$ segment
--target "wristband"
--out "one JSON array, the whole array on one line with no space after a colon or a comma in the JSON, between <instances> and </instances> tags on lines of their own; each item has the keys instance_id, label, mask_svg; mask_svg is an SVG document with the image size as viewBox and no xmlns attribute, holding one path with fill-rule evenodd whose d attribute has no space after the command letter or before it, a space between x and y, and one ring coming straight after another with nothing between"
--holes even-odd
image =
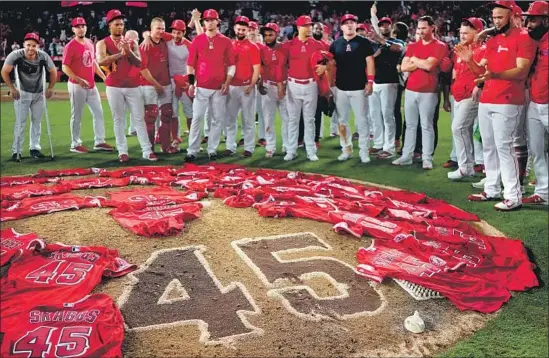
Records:
<instances>
[{"instance_id":1,"label":"wristband","mask_svg":"<svg viewBox=\"0 0 549 358\"><path fill-rule=\"evenodd\" d=\"M485 83L483 82L479 83L475 86L478 87L479 89L483 89Z\"/></svg>"},{"instance_id":2,"label":"wristband","mask_svg":"<svg viewBox=\"0 0 549 358\"><path fill-rule=\"evenodd\" d=\"M190 74L188 75L189 83L190 85L194 85L195 81L195 76L194 74Z\"/></svg>"},{"instance_id":3,"label":"wristband","mask_svg":"<svg viewBox=\"0 0 549 358\"><path fill-rule=\"evenodd\" d=\"M373 75L367 75L368 83L373 82L374 82L375 76Z\"/></svg>"}]
</instances>

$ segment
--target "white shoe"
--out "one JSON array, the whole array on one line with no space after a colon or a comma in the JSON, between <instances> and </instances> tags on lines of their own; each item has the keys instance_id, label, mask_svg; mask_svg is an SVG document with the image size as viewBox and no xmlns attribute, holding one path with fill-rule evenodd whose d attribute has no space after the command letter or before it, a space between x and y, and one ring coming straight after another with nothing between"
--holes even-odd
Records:
<instances>
[{"instance_id":1,"label":"white shoe","mask_svg":"<svg viewBox=\"0 0 549 358\"><path fill-rule=\"evenodd\" d=\"M370 156L366 154L361 154L360 157L361 163L366 164L370 163L371 161Z\"/></svg>"},{"instance_id":2,"label":"white shoe","mask_svg":"<svg viewBox=\"0 0 549 358\"><path fill-rule=\"evenodd\" d=\"M319 160L318 156L315 154L311 154L313 155L307 155L307 157L309 160L314 162Z\"/></svg>"},{"instance_id":3,"label":"white shoe","mask_svg":"<svg viewBox=\"0 0 549 358\"><path fill-rule=\"evenodd\" d=\"M422 166L424 170L431 170L433 169L433 165L432 160L423 160L423 164Z\"/></svg>"},{"instance_id":4,"label":"white shoe","mask_svg":"<svg viewBox=\"0 0 549 358\"><path fill-rule=\"evenodd\" d=\"M297 155L289 153L287 153L284 158L284 161L290 161L294 160L297 156Z\"/></svg>"},{"instance_id":5,"label":"white shoe","mask_svg":"<svg viewBox=\"0 0 549 358\"><path fill-rule=\"evenodd\" d=\"M471 184L473 188L480 189L484 189L485 180L487 179L483 178L480 182L473 183Z\"/></svg>"},{"instance_id":6,"label":"white shoe","mask_svg":"<svg viewBox=\"0 0 549 358\"><path fill-rule=\"evenodd\" d=\"M413 163L412 159L411 158L407 158L403 156L401 156L401 157L393 161L392 164L398 166L412 165Z\"/></svg>"},{"instance_id":7,"label":"white shoe","mask_svg":"<svg viewBox=\"0 0 549 358\"><path fill-rule=\"evenodd\" d=\"M474 176L474 171L472 171L464 173L460 170L462 169L457 169L457 170L449 172L448 173L447 175L448 179L453 180L458 180L462 179L466 177L470 177Z\"/></svg>"},{"instance_id":8,"label":"white shoe","mask_svg":"<svg viewBox=\"0 0 549 358\"><path fill-rule=\"evenodd\" d=\"M343 153L339 156L338 157L338 161L345 161L352 157L352 153Z\"/></svg>"},{"instance_id":9,"label":"white shoe","mask_svg":"<svg viewBox=\"0 0 549 358\"><path fill-rule=\"evenodd\" d=\"M509 200L503 200L503 201L496 204L494 206L495 209L501 211L510 211L519 209L523 206L521 202L516 202Z\"/></svg>"}]
</instances>

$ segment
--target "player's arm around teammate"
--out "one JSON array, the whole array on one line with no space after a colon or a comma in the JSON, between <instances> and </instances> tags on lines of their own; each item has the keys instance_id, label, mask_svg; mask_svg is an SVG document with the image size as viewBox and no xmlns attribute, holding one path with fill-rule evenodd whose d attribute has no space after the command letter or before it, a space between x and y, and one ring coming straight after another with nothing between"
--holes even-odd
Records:
<instances>
[{"instance_id":1,"label":"player's arm around teammate","mask_svg":"<svg viewBox=\"0 0 549 358\"><path fill-rule=\"evenodd\" d=\"M57 79L57 69L49 55L45 52L38 49L39 37L36 33L27 33L24 38L23 49L11 52L6 59L1 71L2 78L9 88L14 101L15 116L14 133L14 141L12 147L12 160L19 163L22 159L21 155L24 139L25 124L30 110L31 115L30 134L30 157L40 159L45 157L40 151L41 120L44 108L44 90L46 99L53 95L53 89ZM45 90L42 78L45 69L49 74L49 86ZM15 74L15 85L10 76L13 70Z\"/></svg>"},{"instance_id":2,"label":"player's arm around teammate","mask_svg":"<svg viewBox=\"0 0 549 358\"><path fill-rule=\"evenodd\" d=\"M369 163L370 128L367 116L368 108L367 97L372 94L375 75L374 51L369 40L357 34L357 17L347 13L341 19L341 28L343 35L331 44L330 51L334 56L337 68L336 73L336 82L337 92L335 97L339 123L340 144L342 148L342 153L337 159L341 161L349 159L353 153L352 134L350 128L350 111L352 107L355 117L355 121L359 135L359 155L362 163Z\"/></svg>"},{"instance_id":3,"label":"player's arm around teammate","mask_svg":"<svg viewBox=\"0 0 549 358\"><path fill-rule=\"evenodd\" d=\"M105 142L105 129L103 112L100 95L96 85L94 75L98 73L105 76L99 67L95 59L95 49L93 43L85 37L87 30L87 26L84 18L78 17L73 19L71 23L74 36L72 40L64 47L62 65L62 70L69 78L68 89L71 108L70 131L71 129L71 144L70 151L76 153L87 153L88 149L82 145L82 141L80 135L83 109L86 103L92 113L94 134L94 150L99 151L113 151L113 147Z\"/></svg>"},{"instance_id":4,"label":"player's arm around teammate","mask_svg":"<svg viewBox=\"0 0 549 358\"><path fill-rule=\"evenodd\" d=\"M247 38L249 27L249 19L243 15L236 18L234 29L237 38L233 41L233 50L236 62L236 67L235 74L230 85L227 101L227 111L228 113L226 127L227 132L226 143L227 149L224 155L231 156L236 153L237 118L239 110L241 110L242 126L242 131L244 142L244 148L243 157L251 157L255 147L255 125L256 93L255 86L259 77L261 62L259 48Z\"/></svg>"}]
</instances>

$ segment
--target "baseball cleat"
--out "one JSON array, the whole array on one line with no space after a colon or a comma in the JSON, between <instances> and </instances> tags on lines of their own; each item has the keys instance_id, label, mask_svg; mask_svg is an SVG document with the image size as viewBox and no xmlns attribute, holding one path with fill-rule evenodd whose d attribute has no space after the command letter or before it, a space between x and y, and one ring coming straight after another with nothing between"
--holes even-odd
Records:
<instances>
[{"instance_id":1,"label":"baseball cleat","mask_svg":"<svg viewBox=\"0 0 549 358\"><path fill-rule=\"evenodd\" d=\"M422 161L422 154L420 153L414 153L412 157L412 161L416 163L418 163Z\"/></svg>"},{"instance_id":2,"label":"baseball cleat","mask_svg":"<svg viewBox=\"0 0 549 358\"><path fill-rule=\"evenodd\" d=\"M187 154L185 158L185 162L193 162L197 159L195 155L189 154Z\"/></svg>"},{"instance_id":3,"label":"baseball cleat","mask_svg":"<svg viewBox=\"0 0 549 358\"><path fill-rule=\"evenodd\" d=\"M360 157L361 163L366 164L370 163L371 161L370 156L367 154L360 154Z\"/></svg>"},{"instance_id":4,"label":"baseball cleat","mask_svg":"<svg viewBox=\"0 0 549 358\"><path fill-rule=\"evenodd\" d=\"M382 151L382 149L380 149L372 147L373 148L370 148L368 152L370 153L368 154L374 154L381 153Z\"/></svg>"},{"instance_id":5,"label":"baseball cleat","mask_svg":"<svg viewBox=\"0 0 549 358\"><path fill-rule=\"evenodd\" d=\"M260 138L257 143L260 146L264 146L262 147L266 146L267 142L264 138Z\"/></svg>"},{"instance_id":6,"label":"baseball cleat","mask_svg":"<svg viewBox=\"0 0 549 358\"><path fill-rule=\"evenodd\" d=\"M482 164L476 164L474 167L475 174L476 173L483 173L484 171L484 165Z\"/></svg>"},{"instance_id":7,"label":"baseball cleat","mask_svg":"<svg viewBox=\"0 0 549 358\"><path fill-rule=\"evenodd\" d=\"M452 160L449 160L443 164L443 168L456 168L458 167L458 163L457 162Z\"/></svg>"},{"instance_id":8,"label":"baseball cleat","mask_svg":"<svg viewBox=\"0 0 549 358\"><path fill-rule=\"evenodd\" d=\"M46 157L38 150L34 149L32 150L30 150L30 156L34 159L42 159Z\"/></svg>"},{"instance_id":9,"label":"baseball cleat","mask_svg":"<svg viewBox=\"0 0 549 358\"><path fill-rule=\"evenodd\" d=\"M274 155L274 151L267 151L265 155L265 158L272 158Z\"/></svg>"},{"instance_id":10,"label":"baseball cleat","mask_svg":"<svg viewBox=\"0 0 549 358\"><path fill-rule=\"evenodd\" d=\"M319 160L318 156L315 154L311 154L313 155L307 155L308 160L312 161L314 162Z\"/></svg>"},{"instance_id":11,"label":"baseball cleat","mask_svg":"<svg viewBox=\"0 0 549 358\"><path fill-rule=\"evenodd\" d=\"M228 149L224 151L223 156L226 157L231 157L235 155L237 153L231 150Z\"/></svg>"},{"instance_id":12,"label":"baseball cleat","mask_svg":"<svg viewBox=\"0 0 549 358\"><path fill-rule=\"evenodd\" d=\"M125 163L129 161L129 156L127 154L123 154L119 156L119 160L121 163Z\"/></svg>"},{"instance_id":13,"label":"baseball cleat","mask_svg":"<svg viewBox=\"0 0 549 358\"><path fill-rule=\"evenodd\" d=\"M70 148L70 152L77 153L82 153L80 154L87 153L88 153L88 149L81 145L78 146Z\"/></svg>"},{"instance_id":14,"label":"baseball cleat","mask_svg":"<svg viewBox=\"0 0 549 358\"><path fill-rule=\"evenodd\" d=\"M298 148L300 148L304 147L304 142L302 141L298 141Z\"/></svg>"},{"instance_id":15,"label":"baseball cleat","mask_svg":"<svg viewBox=\"0 0 549 358\"><path fill-rule=\"evenodd\" d=\"M352 139L353 140L357 140L359 139L359 135L356 131L354 134L353 132Z\"/></svg>"},{"instance_id":16,"label":"baseball cleat","mask_svg":"<svg viewBox=\"0 0 549 358\"><path fill-rule=\"evenodd\" d=\"M253 153L251 151L247 151L247 150L243 152L242 155L244 157L248 157L246 158L252 157Z\"/></svg>"},{"instance_id":17,"label":"baseball cleat","mask_svg":"<svg viewBox=\"0 0 549 358\"><path fill-rule=\"evenodd\" d=\"M471 201L490 201L499 200L501 197L499 195L495 196L488 196L486 192L482 192L477 194L472 194L468 196L468 200Z\"/></svg>"},{"instance_id":18,"label":"baseball cleat","mask_svg":"<svg viewBox=\"0 0 549 358\"><path fill-rule=\"evenodd\" d=\"M114 148L110 145L106 143L102 143L94 146L94 150L97 151L106 151L110 152L114 150Z\"/></svg>"},{"instance_id":19,"label":"baseball cleat","mask_svg":"<svg viewBox=\"0 0 549 358\"><path fill-rule=\"evenodd\" d=\"M408 158L406 158L403 156L401 156L401 157L393 161L392 164L397 166L401 166L412 165L413 163L412 159Z\"/></svg>"},{"instance_id":20,"label":"baseball cleat","mask_svg":"<svg viewBox=\"0 0 549 358\"><path fill-rule=\"evenodd\" d=\"M385 151L379 152L376 156L377 159L390 159L394 157L395 155L396 154Z\"/></svg>"},{"instance_id":21,"label":"baseball cleat","mask_svg":"<svg viewBox=\"0 0 549 358\"><path fill-rule=\"evenodd\" d=\"M294 160L297 156L296 154L288 153L287 153L284 158L284 161L290 161Z\"/></svg>"},{"instance_id":22,"label":"baseball cleat","mask_svg":"<svg viewBox=\"0 0 549 358\"><path fill-rule=\"evenodd\" d=\"M210 153L209 155L208 153L209 160L212 161L216 161L217 159L217 153Z\"/></svg>"},{"instance_id":23,"label":"baseball cleat","mask_svg":"<svg viewBox=\"0 0 549 358\"><path fill-rule=\"evenodd\" d=\"M144 156L144 159L148 159L147 160L155 162L158 161L158 157L153 153L151 153L147 156Z\"/></svg>"},{"instance_id":24,"label":"baseball cleat","mask_svg":"<svg viewBox=\"0 0 549 358\"><path fill-rule=\"evenodd\" d=\"M19 153L13 153L11 159L12 161L17 162L21 162L21 154Z\"/></svg>"},{"instance_id":25,"label":"baseball cleat","mask_svg":"<svg viewBox=\"0 0 549 358\"><path fill-rule=\"evenodd\" d=\"M468 172L464 173L460 170L462 169L457 169L457 170L449 172L447 174L448 179L453 180L459 180L467 177L471 177L474 176L474 171L467 173Z\"/></svg>"},{"instance_id":26,"label":"baseball cleat","mask_svg":"<svg viewBox=\"0 0 549 358\"><path fill-rule=\"evenodd\" d=\"M522 202L524 204L535 205L539 205L548 206L549 204L549 202L540 196L536 194L534 194L530 196L523 199Z\"/></svg>"},{"instance_id":27,"label":"baseball cleat","mask_svg":"<svg viewBox=\"0 0 549 358\"><path fill-rule=\"evenodd\" d=\"M432 170L433 168L433 164L432 160L423 160L422 166L424 170Z\"/></svg>"},{"instance_id":28,"label":"baseball cleat","mask_svg":"<svg viewBox=\"0 0 549 358\"><path fill-rule=\"evenodd\" d=\"M338 161L345 161L352 157L352 153L343 153L337 157Z\"/></svg>"},{"instance_id":29,"label":"baseball cleat","mask_svg":"<svg viewBox=\"0 0 549 358\"><path fill-rule=\"evenodd\" d=\"M476 189L484 189L485 180L487 179L483 178L481 181L474 183L471 184L472 187Z\"/></svg>"},{"instance_id":30,"label":"baseball cleat","mask_svg":"<svg viewBox=\"0 0 549 358\"><path fill-rule=\"evenodd\" d=\"M520 209L522 207L522 203L518 202L514 202L510 200L502 200L504 201L498 203L494 205L494 208L499 211L511 211Z\"/></svg>"}]
</instances>

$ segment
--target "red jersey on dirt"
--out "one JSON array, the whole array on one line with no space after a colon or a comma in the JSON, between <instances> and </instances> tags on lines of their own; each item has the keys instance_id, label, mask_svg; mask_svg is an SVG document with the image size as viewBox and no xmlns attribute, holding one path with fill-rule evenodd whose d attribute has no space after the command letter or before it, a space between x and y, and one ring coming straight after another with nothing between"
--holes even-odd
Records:
<instances>
[{"instance_id":1,"label":"red jersey on dirt","mask_svg":"<svg viewBox=\"0 0 549 358\"><path fill-rule=\"evenodd\" d=\"M221 88L226 79L228 66L235 65L235 59L233 51L233 46L231 40L224 36L218 33L212 37L208 37L206 32L195 37L191 45L188 61L188 65L194 68L197 81L197 87L216 90Z\"/></svg>"},{"instance_id":2,"label":"red jersey on dirt","mask_svg":"<svg viewBox=\"0 0 549 358\"><path fill-rule=\"evenodd\" d=\"M26 251L35 249L36 248L42 248L46 245L35 233L22 234L18 233L12 228L6 228L0 232L0 266L4 266L6 264L13 258L19 257L21 255Z\"/></svg>"},{"instance_id":3,"label":"red jersey on dirt","mask_svg":"<svg viewBox=\"0 0 549 358\"><path fill-rule=\"evenodd\" d=\"M431 71L426 71L418 68L418 69L410 73L406 85L406 89L417 92L426 93L433 93L437 92L438 84L438 77L439 71L438 66ZM408 45L405 56L408 57L414 57L423 60L433 57L441 62L447 53L447 46L439 40L433 39L430 43L424 44L422 40L416 42Z\"/></svg>"},{"instance_id":4,"label":"red jersey on dirt","mask_svg":"<svg viewBox=\"0 0 549 358\"><path fill-rule=\"evenodd\" d=\"M82 44L73 38L64 48L62 60L62 64L69 66L71 70L75 73L75 75L85 80L90 84L90 88L94 88L95 84L94 76L95 70L94 62L95 60L95 51L93 42L90 39L84 38L84 44ZM70 82L77 83L73 80L69 79Z\"/></svg>"},{"instance_id":5,"label":"red jersey on dirt","mask_svg":"<svg viewBox=\"0 0 549 358\"><path fill-rule=\"evenodd\" d=\"M473 81L478 77L470 70L469 66L453 53L452 54L452 61L454 65L455 77L451 86L451 93L455 100L458 102L472 97L472 92L476 85ZM484 46L473 46L473 60L478 63L484 58L486 47Z\"/></svg>"},{"instance_id":6,"label":"red jersey on dirt","mask_svg":"<svg viewBox=\"0 0 549 358\"><path fill-rule=\"evenodd\" d=\"M250 84L253 76L253 65L261 65L260 51L257 45L251 42L247 38L241 41L237 40L233 40L233 52L235 57L236 71L231 83L234 86L246 86Z\"/></svg>"},{"instance_id":7,"label":"red jersey on dirt","mask_svg":"<svg viewBox=\"0 0 549 358\"><path fill-rule=\"evenodd\" d=\"M85 297L77 302L53 304L48 300L41 303L35 301L29 306L23 306L20 311L2 317L2 332L4 336L1 349L1 357L122 357L121 349L124 337L124 320L117 306L109 296L101 293Z\"/></svg>"},{"instance_id":8,"label":"red jersey on dirt","mask_svg":"<svg viewBox=\"0 0 549 358\"><path fill-rule=\"evenodd\" d=\"M31 184L9 187L3 188L0 193L0 200L21 200L25 198L41 196L48 196L60 194L70 191L70 187L63 183L60 184L53 185L37 184Z\"/></svg>"},{"instance_id":9,"label":"red jersey on dirt","mask_svg":"<svg viewBox=\"0 0 549 358\"><path fill-rule=\"evenodd\" d=\"M141 70L148 69L152 76L160 85L165 86L170 85L169 69L168 64L168 47L165 41L161 40L157 43L151 40L151 45L146 51L141 48L139 48L141 59ZM141 86L151 86L152 84L147 81L141 74L139 78Z\"/></svg>"},{"instance_id":10,"label":"red jersey on dirt","mask_svg":"<svg viewBox=\"0 0 549 358\"><path fill-rule=\"evenodd\" d=\"M139 86L139 80L138 67L133 65L129 60L127 56L124 56L111 64L111 71L106 80L105 84L110 87L129 88L134 88ZM117 46L118 40L114 41L110 35L104 39L107 55L114 55L120 53L120 51ZM133 42L130 42L130 47L133 48Z\"/></svg>"},{"instance_id":11,"label":"red jersey on dirt","mask_svg":"<svg viewBox=\"0 0 549 358\"><path fill-rule=\"evenodd\" d=\"M299 80L310 79L314 78L313 72L313 68L311 68L310 63L311 56L317 51L325 50L325 45L319 41L312 38L302 41L297 37L283 44L288 53L288 76Z\"/></svg>"},{"instance_id":12,"label":"red jersey on dirt","mask_svg":"<svg viewBox=\"0 0 549 358\"><path fill-rule=\"evenodd\" d=\"M549 104L549 88L548 84L549 72L549 32L547 32L538 43L536 64L535 71L531 77L530 86L530 101L540 104Z\"/></svg>"},{"instance_id":13,"label":"red jersey on dirt","mask_svg":"<svg viewBox=\"0 0 549 358\"><path fill-rule=\"evenodd\" d=\"M517 58L522 58L532 61L535 54L535 44L528 34L526 30L517 28L511 28L507 34L499 34L489 39L486 44L486 52L484 58L488 61L487 68L491 73L500 73L517 67ZM495 104L500 104L525 105L525 79L510 80L490 79L485 84L480 99L480 103Z\"/></svg>"}]
</instances>

